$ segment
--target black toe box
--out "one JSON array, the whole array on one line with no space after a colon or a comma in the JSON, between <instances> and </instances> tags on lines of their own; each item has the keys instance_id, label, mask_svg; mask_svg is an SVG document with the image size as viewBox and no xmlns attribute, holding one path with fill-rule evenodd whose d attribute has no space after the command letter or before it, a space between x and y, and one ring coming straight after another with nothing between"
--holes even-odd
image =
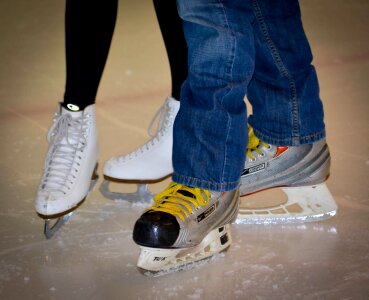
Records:
<instances>
[{"instance_id":1,"label":"black toe box","mask_svg":"<svg viewBox=\"0 0 369 300\"><path fill-rule=\"evenodd\" d=\"M174 216L168 213L157 211L149 211L145 213L136 221L133 232L133 239L138 245L150 247L161 248L170 248L174 244L178 237L180 229L178 222Z\"/></svg>"}]
</instances>

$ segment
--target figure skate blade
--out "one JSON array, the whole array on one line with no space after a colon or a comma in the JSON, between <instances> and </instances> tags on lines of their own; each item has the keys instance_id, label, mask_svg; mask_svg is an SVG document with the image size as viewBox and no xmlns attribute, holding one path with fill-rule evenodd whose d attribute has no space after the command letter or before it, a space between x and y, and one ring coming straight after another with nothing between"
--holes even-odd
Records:
<instances>
[{"instance_id":1,"label":"figure skate blade","mask_svg":"<svg viewBox=\"0 0 369 300\"><path fill-rule=\"evenodd\" d=\"M226 250L230 246L232 242L229 223L226 225L213 230L205 237L199 245L189 248L180 248L168 249L152 248L140 246L141 250L137 265L138 268L142 271L144 275L151 276L160 276L182 270L191 268L198 264L198 262L203 261L210 258L216 254Z\"/></svg>"},{"instance_id":2,"label":"figure skate blade","mask_svg":"<svg viewBox=\"0 0 369 300\"><path fill-rule=\"evenodd\" d=\"M267 207L258 207L256 208L246 204L246 206L241 199L240 207L236 224L269 224L300 223L324 220L334 216L337 211L337 206L334 199L325 183L315 185L298 187L282 187L281 189L287 196L287 201ZM244 202L246 202L247 198L246 196Z\"/></svg>"},{"instance_id":3,"label":"figure skate blade","mask_svg":"<svg viewBox=\"0 0 369 300\"><path fill-rule=\"evenodd\" d=\"M98 180L98 176L96 172L96 168L95 168L90 185L88 194L87 194L85 198L81 201L74 207L63 213L59 214L55 216L41 216L45 219L44 228L44 234L47 239L51 239L69 220L77 208L84 202L88 195L94 188Z\"/></svg>"},{"instance_id":4,"label":"figure skate blade","mask_svg":"<svg viewBox=\"0 0 369 300\"><path fill-rule=\"evenodd\" d=\"M144 183L138 183L137 186L137 190L134 192L123 192L125 193L115 192L111 191L110 187L110 183L112 183L108 180L103 180L102 184L100 186L100 191L103 196L108 199L115 201L141 202L148 202L152 200L154 196L153 193L150 192L148 188L148 184Z\"/></svg>"},{"instance_id":5,"label":"figure skate blade","mask_svg":"<svg viewBox=\"0 0 369 300\"><path fill-rule=\"evenodd\" d=\"M58 218L54 219L46 219L44 225L44 234L47 239L51 239L60 229L63 225L67 223L71 216L73 215L74 211L72 211ZM53 224L50 223L54 222L53 223Z\"/></svg>"}]
</instances>

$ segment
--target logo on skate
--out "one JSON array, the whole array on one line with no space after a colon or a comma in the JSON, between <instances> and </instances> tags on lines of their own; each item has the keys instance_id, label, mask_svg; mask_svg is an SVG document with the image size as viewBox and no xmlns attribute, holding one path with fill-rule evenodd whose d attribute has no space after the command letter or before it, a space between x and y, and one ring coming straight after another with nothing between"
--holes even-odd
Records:
<instances>
[{"instance_id":1,"label":"logo on skate","mask_svg":"<svg viewBox=\"0 0 369 300\"><path fill-rule=\"evenodd\" d=\"M67 108L71 111L79 111L80 108L76 105L72 104L68 103L70 104L67 104Z\"/></svg>"},{"instance_id":2,"label":"logo on skate","mask_svg":"<svg viewBox=\"0 0 369 300\"><path fill-rule=\"evenodd\" d=\"M205 211L197 217L197 222L200 222L205 219L209 216L215 211L216 205L214 204Z\"/></svg>"},{"instance_id":3,"label":"logo on skate","mask_svg":"<svg viewBox=\"0 0 369 300\"><path fill-rule=\"evenodd\" d=\"M166 258L167 257L154 257L153 261L164 261Z\"/></svg>"},{"instance_id":4,"label":"logo on skate","mask_svg":"<svg viewBox=\"0 0 369 300\"><path fill-rule=\"evenodd\" d=\"M244 176L254 173L261 171L265 169L265 163L262 163L262 164L252 167L245 169L244 170L242 174L240 175L243 176Z\"/></svg>"}]
</instances>

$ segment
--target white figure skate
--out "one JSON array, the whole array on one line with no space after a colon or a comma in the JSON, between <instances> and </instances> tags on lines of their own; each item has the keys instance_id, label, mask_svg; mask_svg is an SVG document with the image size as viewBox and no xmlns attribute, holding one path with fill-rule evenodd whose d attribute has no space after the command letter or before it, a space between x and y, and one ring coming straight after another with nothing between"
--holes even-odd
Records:
<instances>
[{"instance_id":1,"label":"white figure skate","mask_svg":"<svg viewBox=\"0 0 369 300\"><path fill-rule=\"evenodd\" d=\"M248 197L241 200L237 223L253 224L270 223L296 223L322 220L334 216L337 210L337 206L325 183L329 175L330 163L330 153L325 140L310 144L294 147L278 147L262 142L255 136L251 127L249 127L249 142L245 168L241 177L240 193L241 197L250 195L256 192L272 188L280 187L287 196L287 200L280 202L274 202L269 199L261 200L257 203L250 203Z\"/></svg>"},{"instance_id":2,"label":"white figure skate","mask_svg":"<svg viewBox=\"0 0 369 300\"><path fill-rule=\"evenodd\" d=\"M171 97L168 97L163 105L155 115L149 126L148 131L151 139L134 151L126 155L117 156L110 159L104 164L104 173L106 180L104 180L100 187L100 191L105 197L113 200L138 201L147 201L152 199L153 195L148 189L147 184L161 181L170 176L173 171L172 162L173 128L174 120L179 109L180 103ZM137 183L138 187L136 193L123 193L113 192L109 189L110 181L126 183ZM156 133L151 133L152 127L159 116L159 122Z\"/></svg>"},{"instance_id":3,"label":"white figure skate","mask_svg":"<svg viewBox=\"0 0 369 300\"><path fill-rule=\"evenodd\" d=\"M70 217L75 209L82 203L93 186L97 179L96 170L97 166L98 152L97 136L95 116L95 105L90 105L82 111L70 111L61 106L58 113L55 114L54 122L48 134L49 148L46 156L43 175L40 183L35 201L35 208L39 216L45 219L44 233L47 238L51 238L57 231ZM51 227L50 220L56 220L55 224Z\"/></svg>"},{"instance_id":4,"label":"white figure skate","mask_svg":"<svg viewBox=\"0 0 369 300\"><path fill-rule=\"evenodd\" d=\"M133 240L142 248L137 265L147 275L161 275L178 270L193 263L210 257L228 248L231 244L230 223L237 217L239 198L238 190L223 193L217 192L212 192L198 188L192 188L172 182L163 192L154 197L155 204L147 208L145 213L136 221L133 232Z\"/></svg>"}]
</instances>

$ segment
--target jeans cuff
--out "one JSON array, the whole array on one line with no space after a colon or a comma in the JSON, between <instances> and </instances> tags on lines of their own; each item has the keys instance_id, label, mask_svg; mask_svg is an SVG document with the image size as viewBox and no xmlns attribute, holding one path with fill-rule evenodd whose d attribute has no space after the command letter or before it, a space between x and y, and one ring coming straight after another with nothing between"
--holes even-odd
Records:
<instances>
[{"instance_id":1,"label":"jeans cuff","mask_svg":"<svg viewBox=\"0 0 369 300\"><path fill-rule=\"evenodd\" d=\"M297 146L305 144L311 144L323 139L327 136L326 135L325 129L317 133L309 135L303 136L299 136L293 137L293 136L286 138L277 138L268 136L253 128L254 130L255 135L262 141L272 145L279 146Z\"/></svg>"},{"instance_id":2,"label":"jeans cuff","mask_svg":"<svg viewBox=\"0 0 369 300\"><path fill-rule=\"evenodd\" d=\"M172 178L173 181L177 183L192 187L200 188L212 191L220 192L224 192L236 189L239 185L239 180L235 182L223 183L211 182L209 181L196 178L178 174L179 173L173 173Z\"/></svg>"}]
</instances>

